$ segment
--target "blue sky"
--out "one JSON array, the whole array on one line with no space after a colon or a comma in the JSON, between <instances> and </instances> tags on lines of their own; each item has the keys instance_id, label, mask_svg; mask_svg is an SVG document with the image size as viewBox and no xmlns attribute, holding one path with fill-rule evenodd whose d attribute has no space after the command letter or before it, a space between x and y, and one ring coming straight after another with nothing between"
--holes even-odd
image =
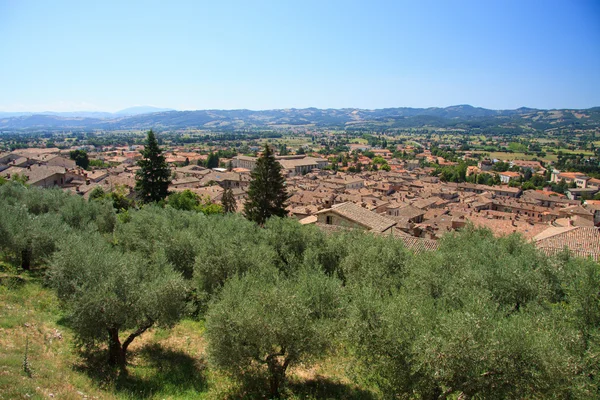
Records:
<instances>
[{"instance_id":1,"label":"blue sky","mask_svg":"<svg viewBox=\"0 0 600 400\"><path fill-rule=\"evenodd\" d=\"M363 108L444 106L462 104L504 109L524 106L542 108L586 108L600 105L600 1L479 0L475 1L286 1L50 1L0 0L0 111L30 111L117 110L139 104L182 109L256 109L317 107L322 108L358 107Z\"/></svg>"}]
</instances>

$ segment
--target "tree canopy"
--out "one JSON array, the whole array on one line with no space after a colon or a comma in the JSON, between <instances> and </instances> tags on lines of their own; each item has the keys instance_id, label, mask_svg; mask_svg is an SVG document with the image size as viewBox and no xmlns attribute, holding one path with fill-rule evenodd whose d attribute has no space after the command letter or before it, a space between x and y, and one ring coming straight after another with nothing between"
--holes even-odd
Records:
<instances>
[{"instance_id":1,"label":"tree canopy","mask_svg":"<svg viewBox=\"0 0 600 400\"><path fill-rule=\"evenodd\" d=\"M262 225L272 216L283 217L287 215L286 204L288 197L285 186L285 180L282 174L281 166L276 160L272 151L268 145L265 145L262 155L258 159L255 167L251 174L252 179L247 194L248 198L244 206L244 215L250 220Z\"/></svg>"},{"instance_id":2,"label":"tree canopy","mask_svg":"<svg viewBox=\"0 0 600 400\"><path fill-rule=\"evenodd\" d=\"M70 158L75 161L76 165L84 169L88 169L90 162L87 152L83 150L74 150L70 152Z\"/></svg>"},{"instance_id":3,"label":"tree canopy","mask_svg":"<svg viewBox=\"0 0 600 400\"><path fill-rule=\"evenodd\" d=\"M232 190L231 188L228 188L223 191L221 203L223 210L223 212L228 213L232 213L237 211L237 203Z\"/></svg>"},{"instance_id":4,"label":"tree canopy","mask_svg":"<svg viewBox=\"0 0 600 400\"><path fill-rule=\"evenodd\" d=\"M158 202L166 198L168 194L168 188L171 181L171 172L168 166L156 139L154 132L150 130L147 135L147 139L144 148L141 152L143 158L136 163L140 168L136 174L136 184L135 188L138 198L144 203Z\"/></svg>"},{"instance_id":5,"label":"tree canopy","mask_svg":"<svg viewBox=\"0 0 600 400\"><path fill-rule=\"evenodd\" d=\"M204 320L202 334L206 339L207 369L225 374L249 395L250 387L261 388L271 396L282 395L295 384L286 379L298 367L328 363L340 368L347 365L347 379L383 398L598 398L600 383L600 265L592 260L575 257L567 251L549 257L518 234L495 238L491 231L467 226L440 238L438 250L415 253L396 238L354 231L325 232L314 226L305 226L290 218L269 218L261 226L234 213L207 215L195 211L151 204L117 214L110 202L99 197L91 202L56 189L43 189L7 182L0 186L0 254L2 261L30 268L46 268L47 284L56 291L66 324L83 348L104 350L112 363L124 369L131 342L156 326L170 327L183 317Z\"/></svg>"},{"instance_id":6,"label":"tree canopy","mask_svg":"<svg viewBox=\"0 0 600 400\"><path fill-rule=\"evenodd\" d=\"M185 309L185 288L182 278L173 269L164 256L158 255L149 259L134 252L123 252L112 246L97 235L90 235L86 237L71 236L67 239L69 244L64 246L54 255L49 275L50 284L57 290L58 297L64 305L69 320L81 345L90 348L100 343L107 343L109 350L109 362L124 369L128 347L134 339L156 324L167 326L173 325L180 317ZM125 337L120 335L126 331Z\"/></svg>"}]
</instances>

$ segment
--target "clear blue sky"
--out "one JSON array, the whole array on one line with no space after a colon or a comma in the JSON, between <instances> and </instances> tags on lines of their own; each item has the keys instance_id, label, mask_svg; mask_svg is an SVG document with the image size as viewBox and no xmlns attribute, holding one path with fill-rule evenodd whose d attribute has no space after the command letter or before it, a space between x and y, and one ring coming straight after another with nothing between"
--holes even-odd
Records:
<instances>
[{"instance_id":1,"label":"clear blue sky","mask_svg":"<svg viewBox=\"0 0 600 400\"><path fill-rule=\"evenodd\" d=\"M468 104L490 108L586 108L600 105L600 1L505 0L447 1L328 1L139 1L52 1L0 0L0 111L28 111L117 110L136 105L150 105L180 109L260 109L302 107L338 108L345 107L376 108L405 106L420 107Z\"/></svg>"}]
</instances>

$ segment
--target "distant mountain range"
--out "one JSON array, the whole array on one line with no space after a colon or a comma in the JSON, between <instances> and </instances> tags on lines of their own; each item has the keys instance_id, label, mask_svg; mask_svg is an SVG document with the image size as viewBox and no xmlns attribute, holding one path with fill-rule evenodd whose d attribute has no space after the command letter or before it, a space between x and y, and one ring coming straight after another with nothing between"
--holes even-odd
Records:
<instances>
[{"instance_id":1,"label":"distant mountain range","mask_svg":"<svg viewBox=\"0 0 600 400\"><path fill-rule=\"evenodd\" d=\"M67 118L84 118L107 119L115 118L125 116L129 116L153 113L157 112L176 111L168 108L161 108L149 106L135 106L118 111L114 113L98 111L86 111L64 112L55 112L51 111L37 112L4 112L0 111L0 118L19 117L37 115L48 115Z\"/></svg>"},{"instance_id":2,"label":"distant mountain range","mask_svg":"<svg viewBox=\"0 0 600 400\"><path fill-rule=\"evenodd\" d=\"M514 110L494 110L464 105L459 105L442 108L389 108L372 110L347 108L341 109L319 109L315 108L266 110L261 111L241 110L213 110L179 111L149 107L134 107L114 113L86 112L62 113L0 113L0 131L73 129L74 130L98 130L153 129L164 130L190 128L225 131L254 128L263 129L276 129L294 127L307 127L347 129L372 129L442 127L452 129L478 129L487 131L494 130L499 132L545 130L554 128L593 129L600 127L600 107L581 110L572 109L542 110L522 107Z\"/></svg>"}]
</instances>

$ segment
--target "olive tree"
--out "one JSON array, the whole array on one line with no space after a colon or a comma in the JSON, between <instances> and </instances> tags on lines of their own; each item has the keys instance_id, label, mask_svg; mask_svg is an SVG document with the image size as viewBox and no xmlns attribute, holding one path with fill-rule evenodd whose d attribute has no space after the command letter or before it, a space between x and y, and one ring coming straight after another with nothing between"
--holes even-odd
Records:
<instances>
[{"instance_id":1,"label":"olive tree","mask_svg":"<svg viewBox=\"0 0 600 400\"><path fill-rule=\"evenodd\" d=\"M154 325L170 326L178 320L185 309L185 289L183 279L159 253L154 257L144 257L134 252L124 253L103 240L99 234L91 234L84 237L73 235L63 242L60 250L53 257L48 275L50 284L56 289L60 302L66 313L80 345L91 348L101 343L107 343L109 351L109 363L119 367L125 372L127 350L132 341Z\"/></svg>"},{"instance_id":2,"label":"olive tree","mask_svg":"<svg viewBox=\"0 0 600 400\"><path fill-rule=\"evenodd\" d=\"M213 365L240 379L247 377L268 377L270 395L276 397L285 378L288 368L298 362L308 362L322 356L331 344L336 322L342 309L342 300L339 281L320 272L300 271L296 277L288 278L273 268L268 270L258 271L231 278L225 285L222 291L211 305L206 316L206 331L209 358Z\"/></svg>"},{"instance_id":3,"label":"olive tree","mask_svg":"<svg viewBox=\"0 0 600 400\"><path fill-rule=\"evenodd\" d=\"M347 243L347 253L340 263L338 273L341 279L348 285L370 285L379 288L383 291L388 291L401 286L402 280L406 274L406 264L410 259L410 255L400 240L390 237L375 236L370 234L348 234L344 236Z\"/></svg>"},{"instance_id":4,"label":"olive tree","mask_svg":"<svg viewBox=\"0 0 600 400\"><path fill-rule=\"evenodd\" d=\"M254 270L259 270L275 263L276 254L269 246L264 243L263 232L258 226L234 214L228 214L224 216L209 217L202 233L198 236L198 250L195 261L193 277L201 307L205 307L212 296L218 292L229 278Z\"/></svg>"},{"instance_id":5,"label":"olive tree","mask_svg":"<svg viewBox=\"0 0 600 400\"><path fill-rule=\"evenodd\" d=\"M370 378L388 397L411 398L569 398L586 397L593 386L585 375L593 376L597 368L592 360L597 353L594 349L579 351L585 335L581 326L592 327L591 331L597 331L597 275L592 268L580 268L580 274L564 273L555 267L531 245L514 236L495 238L490 231L467 228L461 232L444 236L438 251L410 258L403 268L383 268L390 274L382 274L386 281L399 282L389 291L371 284L349 286L351 302L347 333L363 378ZM564 296L572 291L586 294L581 298ZM377 264L394 266L380 256Z\"/></svg>"},{"instance_id":6,"label":"olive tree","mask_svg":"<svg viewBox=\"0 0 600 400\"><path fill-rule=\"evenodd\" d=\"M21 265L24 270L28 270L33 266L46 260L56 249L57 240L68 231L68 227L63 223L57 214L31 215L24 206L16 206L2 205L0 209L0 248L8 258Z\"/></svg>"},{"instance_id":7,"label":"olive tree","mask_svg":"<svg viewBox=\"0 0 600 400\"><path fill-rule=\"evenodd\" d=\"M286 272L292 273L304 262L305 256L305 252L310 248L316 251L321 246L324 241L324 233L314 226L303 226L296 219L273 217L265 222L264 237L265 243L274 250L277 256L276 260L276 264L279 269Z\"/></svg>"}]
</instances>

